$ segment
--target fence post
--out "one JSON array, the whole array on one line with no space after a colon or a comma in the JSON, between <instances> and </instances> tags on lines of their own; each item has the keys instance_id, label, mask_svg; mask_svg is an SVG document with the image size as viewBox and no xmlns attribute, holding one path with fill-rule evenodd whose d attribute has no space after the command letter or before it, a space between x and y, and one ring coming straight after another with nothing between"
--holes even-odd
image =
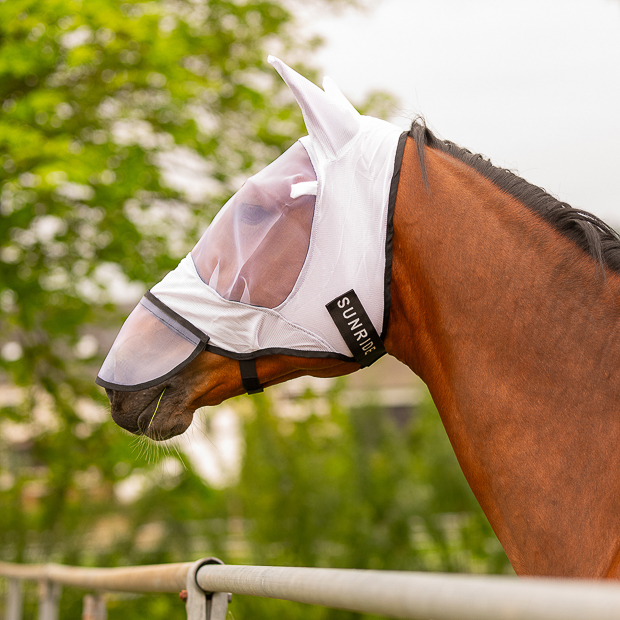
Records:
<instances>
[{"instance_id":1,"label":"fence post","mask_svg":"<svg viewBox=\"0 0 620 620\"><path fill-rule=\"evenodd\" d=\"M46 579L39 582L39 597L38 620L58 620L58 611L61 587L58 583Z\"/></svg>"},{"instance_id":2,"label":"fence post","mask_svg":"<svg viewBox=\"0 0 620 620\"><path fill-rule=\"evenodd\" d=\"M187 601L186 606L187 620L226 620L228 605L232 597L229 593L223 592L206 592L199 587L196 577L198 571L202 566L210 564L224 564L218 558L207 558L196 561L189 569L187 575Z\"/></svg>"},{"instance_id":3,"label":"fence post","mask_svg":"<svg viewBox=\"0 0 620 620\"><path fill-rule=\"evenodd\" d=\"M8 583L8 588L5 620L22 620L23 600L23 594L21 580L15 578L7 579Z\"/></svg>"},{"instance_id":4,"label":"fence post","mask_svg":"<svg viewBox=\"0 0 620 620\"><path fill-rule=\"evenodd\" d=\"M83 609L82 620L107 620L107 611L105 597L101 594L96 594L94 595L90 594L83 597Z\"/></svg>"}]
</instances>

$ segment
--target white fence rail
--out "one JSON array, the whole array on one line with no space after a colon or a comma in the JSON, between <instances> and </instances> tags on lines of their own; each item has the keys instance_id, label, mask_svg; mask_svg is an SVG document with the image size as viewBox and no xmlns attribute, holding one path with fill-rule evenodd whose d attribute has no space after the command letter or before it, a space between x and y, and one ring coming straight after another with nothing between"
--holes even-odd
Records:
<instances>
[{"instance_id":1,"label":"white fence rail","mask_svg":"<svg viewBox=\"0 0 620 620\"><path fill-rule=\"evenodd\" d=\"M80 587L96 593L85 597L83 620L103 620L107 617L102 592L176 592L187 589L187 620L225 620L231 593L280 599L412 620L620 620L620 584L591 581L404 572L281 567L227 566L212 557L191 563L119 568L82 568L57 565L19 565L0 562L0 575L8 579L5 620L21 620L22 601L20 584L22 580L37 580L41 586L38 620L57 620L60 585Z\"/></svg>"}]
</instances>

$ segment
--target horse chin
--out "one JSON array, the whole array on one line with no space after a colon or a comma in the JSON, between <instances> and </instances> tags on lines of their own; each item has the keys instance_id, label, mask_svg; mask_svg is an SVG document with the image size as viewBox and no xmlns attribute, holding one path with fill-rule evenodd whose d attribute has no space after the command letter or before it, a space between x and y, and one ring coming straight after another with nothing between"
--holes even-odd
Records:
<instances>
[{"instance_id":1,"label":"horse chin","mask_svg":"<svg viewBox=\"0 0 620 620\"><path fill-rule=\"evenodd\" d=\"M154 418L150 411L150 407L141 413L138 419L138 424L142 430L142 434L154 441L163 441L179 435L183 434L191 424L193 417L193 412L186 409L172 412L164 410L158 411Z\"/></svg>"},{"instance_id":2,"label":"horse chin","mask_svg":"<svg viewBox=\"0 0 620 620\"><path fill-rule=\"evenodd\" d=\"M188 400L184 390L176 388L171 382L136 392L126 392L107 390L111 406L111 414L114 421L117 425L135 435L143 435L155 441L162 441L181 434L188 428L192 421L194 408L188 405Z\"/></svg>"}]
</instances>

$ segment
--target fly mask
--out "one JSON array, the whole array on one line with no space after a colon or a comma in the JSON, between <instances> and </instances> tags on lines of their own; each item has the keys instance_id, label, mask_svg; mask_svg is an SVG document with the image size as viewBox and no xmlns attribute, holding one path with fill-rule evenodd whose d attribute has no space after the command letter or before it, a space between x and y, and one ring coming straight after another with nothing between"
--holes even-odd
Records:
<instances>
[{"instance_id":1,"label":"fly mask","mask_svg":"<svg viewBox=\"0 0 620 620\"><path fill-rule=\"evenodd\" d=\"M308 133L270 165L254 176L225 204L192 251L141 299L122 327L96 379L99 385L119 391L137 391L160 384L194 359L203 349L239 360L244 388L251 393L262 390L255 373L255 357L272 354L335 358L367 366L386 353L381 342L387 327L390 303L392 216L405 137L397 126L359 114L329 77L324 80L322 90L273 56L268 59L292 91L302 111Z\"/></svg>"}]
</instances>

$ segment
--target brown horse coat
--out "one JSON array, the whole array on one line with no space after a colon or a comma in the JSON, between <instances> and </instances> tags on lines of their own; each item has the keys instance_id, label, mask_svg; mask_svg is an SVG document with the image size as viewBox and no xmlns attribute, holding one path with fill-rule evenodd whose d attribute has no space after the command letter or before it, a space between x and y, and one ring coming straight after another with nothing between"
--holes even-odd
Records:
<instances>
[{"instance_id":1,"label":"brown horse coat","mask_svg":"<svg viewBox=\"0 0 620 620\"><path fill-rule=\"evenodd\" d=\"M394 218L395 228L391 318L386 345L389 352L413 369L428 385L465 474L518 574L600 577L619 575L620 515L620 279L607 269L606 279L590 256L539 216L468 165L443 152L427 148L426 163L430 192L425 189L414 143L407 143Z\"/></svg>"}]
</instances>

